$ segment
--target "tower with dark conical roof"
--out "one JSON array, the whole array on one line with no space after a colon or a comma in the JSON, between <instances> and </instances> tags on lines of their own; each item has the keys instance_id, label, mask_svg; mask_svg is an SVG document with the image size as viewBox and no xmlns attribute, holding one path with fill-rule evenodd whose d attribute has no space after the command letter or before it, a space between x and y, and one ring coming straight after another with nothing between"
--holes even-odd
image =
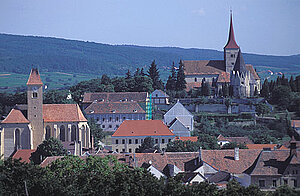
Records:
<instances>
[{"instance_id":1,"label":"tower with dark conical roof","mask_svg":"<svg viewBox=\"0 0 300 196\"><path fill-rule=\"evenodd\" d=\"M231 73L231 72L233 69L239 53L240 49L235 40L233 25L232 16L232 11L230 14L230 24L229 35L227 43L224 47L224 55L225 69L227 73Z\"/></svg>"}]
</instances>

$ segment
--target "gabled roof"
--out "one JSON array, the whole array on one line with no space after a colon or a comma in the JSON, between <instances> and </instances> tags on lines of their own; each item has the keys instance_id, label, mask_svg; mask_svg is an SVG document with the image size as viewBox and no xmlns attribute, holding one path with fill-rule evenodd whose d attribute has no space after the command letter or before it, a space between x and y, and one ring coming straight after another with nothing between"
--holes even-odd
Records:
<instances>
[{"instance_id":1,"label":"gabled roof","mask_svg":"<svg viewBox=\"0 0 300 196\"><path fill-rule=\"evenodd\" d=\"M164 123L160 120L125 120L116 131L112 136L115 137L122 136L126 137L127 136L174 136L174 135Z\"/></svg>"},{"instance_id":2,"label":"gabled roof","mask_svg":"<svg viewBox=\"0 0 300 196\"><path fill-rule=\"evenodd\" d=\"M87 120L84 116L81 110L77 104L43 104L43 116L44 122L86 122Z\"/></svg>"},{"instance_id":3,"label":"gabled roof","mask_svg":"<svg viewBox=\"0 0 300 196\"><path fill-rule=\"evenodd\" d=\"M6 118L1 122L2 124L17 123L24 123L28 124L29 122L24 116L20 110L16 109L12 109Z\"/></svg>"},{"instance_id":4,"label":"gabled roof","mask_svg":"<svg viewBox=\"0 0 300 196\"><path fill-rule=\"evenodd\" d=\"M93 103L86 108L85 111L86 114L110 114L114 113L119 114L123 114L142 113L146 113L140 106L137 102L95 102L97 103Z\"/></svg>"},{"instance_id":5,"label":"gabled roof","mask_svg":"<svg viewBox=\"0 0 300 196\"><path fill-rule=\"evenodd\" d=\"M245 63L243 56L241 52L241 50L239 50L237 59L234 66L233 70L236 71L241 72L245 72L247 71Z\"/></svg>"},{"instance_id":6,"label":"gabled roof","mask_svg":"<svg viewBox=\"0 0 300 196\"><path fill-rule=\"evenodd\" d=\"M214 173L213 175L208 177L208 181L211 183L217 183L227 181L229 181L231 177L230 173L222 171L218 171L215 175Z\"/></svg>"},{"instance_id":7,"label":"gabled roof","mask_svg":"<svg viewBox=\"0 0 300 196\"><path fill-rule=\"evenodd\" d=\"M216 75L220 74L225 71L225 65L224 60L185 60L183 62L185 70L184 71L186 76L193 75L212 75L212 74Z\"/></svg>"},{"instance_id":8,"label":"gabled roof","mask_svg":"<svg viewBox=\"0 0 300 196\"><path fill-rule=\"evenodd\" d=\"M246 147L249 149L259 149L261 150L269 148L272 150L276 149L287 150L289 149L282 145L281 146L277 144L246 144Z\"/></svg>"},{"instance_id":9,"label":"gabled roof","mask_svg":"<svg viewBox=\"0 0 300 196\"><path fill-rule=\"evenodd\" d=\"M129 101L142 102L146 102L146 101L148 94L147 92L95 92L93 93L84 93L83 103L92 103L93 101L102 102L100 101L108 102L112 102Z\"/></svg>"},{"instance_id":10,"label":"gabled roof","mask_svg":"<svg viewBox=\"0 0 300 196\"><path fill-rule=\"evenodd\" d=\"M170 122L168 126L170 130L179 131L177 130L184 131L188 131L190 130L186 127L184 125L178 118L174 118L174 120Z\"/></svg>"},{"instance_id":11,"label":"gabled roof","mask_svg":"<svg viewBox=\"0 0 300 196\"><path fill-rule=\"evenodd\" d=\"M228 49L232 49L239 48L239 47L236 42L235 39L233 26L232 17L232 13L230 16L230 27L228 41L224 48Z\"/></svg>"},{"instance_id":12,"label":"gabled roof","mask_svg":"<svg viewBox=\"0 0 300 196\"><path fill-rule=\"evenodd\" d=\"M39 69L33 68L32 67L31 71L27 84L28 85L43 85L43 84L40 77L38 70Z\"/></svg>"},{"instance_id":13,"label":"gabled roof","mask_svg":"<svg viewBox=\"0 0 300 196\"><path fill-rule=\"evenodd\" d=\"M153 98L157 97L155 96L157 93L158 97L159 98L163 98L161 97L166 98L168 98L170 96L168 95L163 91L159 89L157 89L151 93L152 97Z\"/></svg>"},{"instance_id":14,"label":"gabled roof","mask_svg":"<svg viewBox=\"0 0 300 196\"><path fill-rule=\"evenodd\" d=\"M29 158L31 157L31 153L35 152L35 149L21 149L17 151L12 157L14 159L20 159L21 157L21 162L30 163L30 159Z\"/></svg>"},{"instance_id":15,"label":"gabled roof","mask_svg":"<svg viewBox=\"0 0 300 196\"><path fill-rule=\"evenodd\" d=\"M185 175L184 176L182 180L184 183L190 183L196 176L200 176L203 180L203 181L207 179L200 173L198 172L185 172L181 174Z\"/></svg>"},{"instance_id":16,"label":"gabled roof","mask_svg":"<svg viewBox=\"0 0 300 196\"><path fill-rule=\"evenodd\" d=\"M217 83L229 83L230 81L230 73L224 72L222 72L218 77Z\"/></svg>"},{"instance_id":17,"label":"gabled roof","mask_svg":"<svg viewBox=\"0 0 300 196\"><path fill-rule=\"evenodd\" d=\"M176 137L175 140L187 141L196 142L197 142L198 138L196 136L194 137Z\"/></svg>"},{"instance_id":18,"label":"gabled roof","mask_svg":"<svg viewBox=\"0 0 300 196\"><path fill-rule=\"evenodd\" d=\"M193 116L178 100L177 102L173 107L168 110L168 112L163 116L169 116L167 115L173 116L173 115L177 117L180 121L181 120L180 117L181 116L189 116L193 117Z\"/></svg>"},{"instance_id":19,"label":"gabled roof","mask_svg":"<svg viewBox=\"0 0 300 196\"><path fill-rule=\"evenodd\" d=\"M233 142L237 143L241 143L242 145L242 143L247 144L253 144L253 143L247 136L241 137L225 137L220 134L217 138L219 142L220 141L227 141L233 143Z\"/></svg>"},{"instance_id":20,"label":"gabled roof","mask_svg":"<svg viewBox=\"0 0 300 196\"><path fill-rule=\"evenodd\" d=\"M251 64L246 64L246 68L249 72L250 71L251 74L255 80L259 80L260 78L254 68Z\"/></svg>"}]
</instances>

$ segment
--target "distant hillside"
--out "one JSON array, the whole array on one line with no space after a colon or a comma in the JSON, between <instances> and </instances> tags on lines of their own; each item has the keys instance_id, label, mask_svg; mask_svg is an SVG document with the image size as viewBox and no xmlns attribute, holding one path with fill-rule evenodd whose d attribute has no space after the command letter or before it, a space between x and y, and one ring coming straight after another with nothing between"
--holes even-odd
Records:
<instances>
[{"instance_id":1,"label":"distant hillside","mask_svg":"<svg viewBox=\"0 0 300 196\"><path fill-rule=\"evenodd\" d=\"M0 34L0 67L2 72L6 72L23 73L28 74L32 65L37 66L43 71L53 72L81 73L103 75L101 74L116 75L124 75L127 69L134 70L139 67L149 66L154 58L162 72L166 72L174 60L177 65L180 59L188 60L223 59L223 52L214 50L202 49L187 49L171 47L152 47L121 45L111 45L89 42L78 41L43 37L23 36L15 35ZM291 72L300 73L300 55L286 56L279 56L244 54L245 62L254 65L260 71L271 69L272 71Z\"/></svg>"}]
</instances>

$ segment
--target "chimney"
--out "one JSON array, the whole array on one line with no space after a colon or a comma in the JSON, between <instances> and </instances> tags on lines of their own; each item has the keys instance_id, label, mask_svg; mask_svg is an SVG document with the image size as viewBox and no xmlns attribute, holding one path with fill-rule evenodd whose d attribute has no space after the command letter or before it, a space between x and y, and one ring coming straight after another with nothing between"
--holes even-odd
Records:
<instances>
[{"instance_id":1,"label":"chimney","mask_svg":"<svg viewBox=\"0 0 300 196\"><path fill-rule=\"evenodd\" d=\"M239 148L234 148L234 160L239 160Z\"/></svg>"},{"instance_id":2,"label":"chimney","mask_svg":"<svg viewBox=\"0 0 300 196\"><path fill-rule=\"evenodd\" d=\"M202 160L202 147L199 148L199 153L198 158L199 164Z\"/></svg>"},{"instance_id":3,"label":"chimney","mask_svg":"<svg viewBox=\"0 0 300 196\"><path fill-rule=\"evenodd\" d=\"M294 137L293 135L292 138L290 142L290 156L294 156L293 155L297 156L297 149L298 145L297 147L297 142Z\"/></svg>"}]
</instances>

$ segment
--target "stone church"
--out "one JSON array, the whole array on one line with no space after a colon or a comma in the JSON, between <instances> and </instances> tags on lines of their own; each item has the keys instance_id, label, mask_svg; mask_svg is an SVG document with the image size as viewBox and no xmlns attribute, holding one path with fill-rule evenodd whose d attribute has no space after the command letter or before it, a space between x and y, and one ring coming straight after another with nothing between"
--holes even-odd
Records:
<instances>
[{"instance_id":1,"label":"stone church","mask_svg":"<svg viewBox=\"0 0 300 196\"><path fill-rule=\"evenodd\" d=\"M8 158L10 156L16 151L20 149L36 149L38 145L42 143L42 141L51 137L55 137L63 142L73 142L77 147L77 151L81 151L83 149L88 149L92 147L92 139L87 121L78 105L76 104L43 104L43 84L37 69L32 69L27 84L27 105L17 105L13 108L5 119L0 123L0 153L4 158Z\"/></svg>"},{"instance_id":2,"label":"stone church","mask_svg":"<svg viewBox=\"0 0 300 196\"><path fill-rule=\"evenodd\" d=\"M225 83L232 89L233 96L238 97L249 97L254 96L255 92L260 93L260 79L253 66L249 64L245 64L243 56L240 48L237 44L235 40L232 18L232 13L230 19L230 24L229 37L227 43L224 48L224 60L187 60L183 61L184 66L187 85L187 90L190 90L194 88L201 87L202 81L208 82L214 91L216 96L219 93Z\"/></svg>"}]
</instances>

